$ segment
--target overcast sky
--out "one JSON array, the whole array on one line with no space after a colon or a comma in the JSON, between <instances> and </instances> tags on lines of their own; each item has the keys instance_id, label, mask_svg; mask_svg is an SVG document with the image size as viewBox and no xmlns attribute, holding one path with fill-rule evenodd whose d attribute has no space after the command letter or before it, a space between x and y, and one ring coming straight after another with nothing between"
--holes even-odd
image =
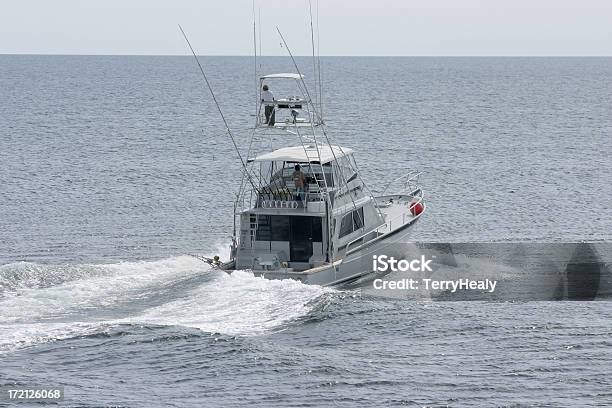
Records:
<instances>
[{"instance_id":1,"label":"overcast sky","mask_svg":"<svg viewBox=\"0 0 612 408\"><path fill-rule=\"evenodd\" d=\"M612 0L312 0L314 10L319 3L320 47L322 55L598 55L612 55ZM0 53L89 54L145 54L184 55L187 50L176 24L182 24L198 54L227 55L248 55L253 53L253 8L251 0L0 0ZM264 55L285 55L275 29L278 24L295 54L307 55L311 52L308 13L308 0L255 0L257 21L261 15L261 41Z\"/></svg>"}]
</instances>

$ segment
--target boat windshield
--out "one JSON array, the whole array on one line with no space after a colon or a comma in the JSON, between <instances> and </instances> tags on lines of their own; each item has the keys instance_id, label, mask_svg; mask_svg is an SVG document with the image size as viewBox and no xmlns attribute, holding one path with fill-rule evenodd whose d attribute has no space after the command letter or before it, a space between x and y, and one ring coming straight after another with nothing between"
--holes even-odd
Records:
<instances>
[{"instance_id":1,"label":"boat windshield","mask_svg":"<svg viewBox=\"0 0 612 408\"><path fill-rule=\"evenodd\" d=\"M333 187L334 183L332 163L327 163L322 165L309 163L298 163L278 161L272 162L261 162L261 178L271 185L292 187L293 183L293 175L296 163L300 165L300 169L304 174L309 184L318 184L320 188L324 188L327 184L328 188Z\"/></svg>"}]
</instances>

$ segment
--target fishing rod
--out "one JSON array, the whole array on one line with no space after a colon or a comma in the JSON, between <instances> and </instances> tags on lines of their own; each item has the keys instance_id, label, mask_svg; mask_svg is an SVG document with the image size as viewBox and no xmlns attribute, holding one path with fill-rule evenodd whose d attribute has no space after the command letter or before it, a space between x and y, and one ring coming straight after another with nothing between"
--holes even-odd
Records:
<instances>
[{"instance_id":1,"label":"fishing rod","mask_svg":"<svg viewBox=\"0 0 612 408\"><path fill-rule=\"evenodd\" d=\"M278 26L275 27L282 41L282 43L286 49L300 78L300 80L304 88L304 90L309 101L312 103L312 98L300 70L290 49L283 35ZM320 120L319 115L315 108L315 116Z\"/></svg>"},{"instance_id":2,"label":"fishing rod","mask_svg":"<svg viewBox=\"0 0 612 408\"><path fill-rule=\"evenodd\" d=\"M178 26L190 50L193 55L203 77L214 102L225 126L227 132L233 144L235 150L238 156L244 171L251 184L253 188L256 188L245 162L238 148L237 144L226 119L219 104L217 100L214 92L206 74L203 67L188 38L186 34L180 24Z\"/></svg>"},{"instance_id":3,"label":"fishing rod","mask_svg":"<svg viewBox=\"0 0 612 408\"><path fill-rule=\"evenodd\" d=\"M307 86L300 71L299 67L283 35L278 26L277 25L276 29L289 55L300 78L309 101L312 103L312 99ZM327 133L317 110L314 110L315 115L321 122L321 126L322 132L330 148L334 161L339 161L332 146L331 141ZM350 168L355 171L360 180L376 204L376 200L366 184L357 170L353 168L353 167L349 159L348 163ZM340 166L339 169L339 173L344 182L347 183L347 180ZM356 204L351 195L350 197L354 208L357 209ZM341 146L338 145L340 152L345 155L344 151ZM383 219L382 211L378 209L380 218Z\"/></svg>"}]
</instances>

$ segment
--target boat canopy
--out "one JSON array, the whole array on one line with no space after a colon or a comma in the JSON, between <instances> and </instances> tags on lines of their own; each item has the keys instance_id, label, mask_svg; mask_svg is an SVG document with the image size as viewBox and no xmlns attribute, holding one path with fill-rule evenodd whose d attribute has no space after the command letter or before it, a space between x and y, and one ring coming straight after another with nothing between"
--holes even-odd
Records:
<instances>
[{"instance_id":1,"label":"boat canopy","mask_svg":"<svg viewBox=\"0 0 612 408\"><path fill-rule=\"evenodd\" d=\"M349 148L345 148L335 145L321 145L317 147L314 145L309 145L305 146L298 146L282 148L277 150L260 155L248 161L280 161L302 163L318 162L322 164L328 163L345 156L352 154L353 150Z\"/></svg>"},{"instance_id":2,"label":"boat canopy","mask_svg":"<svg viewBox=\"0 0 612 408\"><path fill-rule=\"evenodd\" d=\"M304 75L303 75L296 73L280 73L276 74L271 74L265 75L260 77L261 80L268 79L280 78L285 79L293 79L298 80L304 78Z\"/></svg>"}]
</instances>

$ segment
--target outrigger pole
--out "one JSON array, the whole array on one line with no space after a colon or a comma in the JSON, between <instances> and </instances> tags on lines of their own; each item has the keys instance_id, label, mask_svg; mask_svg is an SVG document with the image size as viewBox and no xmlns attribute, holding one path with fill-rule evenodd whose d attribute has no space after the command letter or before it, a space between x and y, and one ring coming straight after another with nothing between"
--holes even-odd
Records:
<instances>
[{"instance_id":1,"label":"outrigger pole","mask_svg":"<svg viewBox=\"0 0 612 408\"><path fill-rule=\"evenodd\" d=\"M249 172L245 162L238 148L237 144L226 119L218 102L215 95L211 85L203 68L192 46L189 41L187 36L182 28L180 24L178 26L192 53L209 90L213 100L223 121L227 131L228 135L229 135L238 156L240 160L241 164L248 179L253 188L256 188L254 183Z\"/></svg>"},{"instance_id":2,"label":"outrigger pole","mask_svg":"<svg viewBox=\"0 0 612 408\"><path fill-rule=\"evenodd\" d=\"M275 27L280 37L282 42L287 50L288 53L299 76L309 101L312 103L312 98L309 92L300 70L289 47L288 46L283 35L278 26ZM316 109L314 111L316 118L320 120L319 114Z\"/></svg>"},{"instance_id":3,"label":"outrigger pole","mask_svg":"<svg viewBox=\"0 0 612 408\"><path fill-rule=\"evenodd\" d=\"M291 59L298 74L300 75L302 84L308 100L312 103L312 98L295 59L283 35L278 26L277 25L276 29ZM324 135L335 161L337 161L337 158L324 126L322 119L317 111L315 106L314 112L316 117L319 118L323 135ZM370 195L374 198L368 188L359 175L359 172L355 171ZM334 232L328 226L329 236L328 242L331 242L331 238ZM344 181L346 184L347 182L345 175L344 177L343 171L339 168L339 173ZM352 196L349 196L356 211L357 208L356 204ZM344 154L342 147L338 146L341 152ZM379 214L382 219L382 214L379 208ZM331 218L331 213L327 215ZM363 219L360 221L364 224ZM314 127L313 129L313 137L314 135ZM331 219L329 224L331 226ZM315 140L315 146L316 144L316 138Z\"/></svg>"},{"instance_id":4,"label":"outrigger pole","mask_svg":"<svg viewBox=\"0 0 612 408\"><path fill-rule=\"evenodd\" d=\"M305 81L304 80L296 61L290 49L287 44L283 35L278 26L276 26L276 29L296 69L298 74L300 75L303 86L309 101L312 103L312 99ZM322 132L325 137L327 144L331 147L332 145L330 140L325 129L322 119L317 111L315 106L314 112L316 116L320 121ZM353 169L362 182L364 186L372 198L376 201L373 195L361 177L359 173L356 169ZM336 162L337 158L332 147L331 152L333 157ZM346 178L340 169L340 174L346 184ZM352 197L350 197L354 208L357 209L356 205ZM382 220L383 216L380 209L377 210ZM341 152L344 154L341 146L338 146Z\"/></svg>"}]
</instances>

